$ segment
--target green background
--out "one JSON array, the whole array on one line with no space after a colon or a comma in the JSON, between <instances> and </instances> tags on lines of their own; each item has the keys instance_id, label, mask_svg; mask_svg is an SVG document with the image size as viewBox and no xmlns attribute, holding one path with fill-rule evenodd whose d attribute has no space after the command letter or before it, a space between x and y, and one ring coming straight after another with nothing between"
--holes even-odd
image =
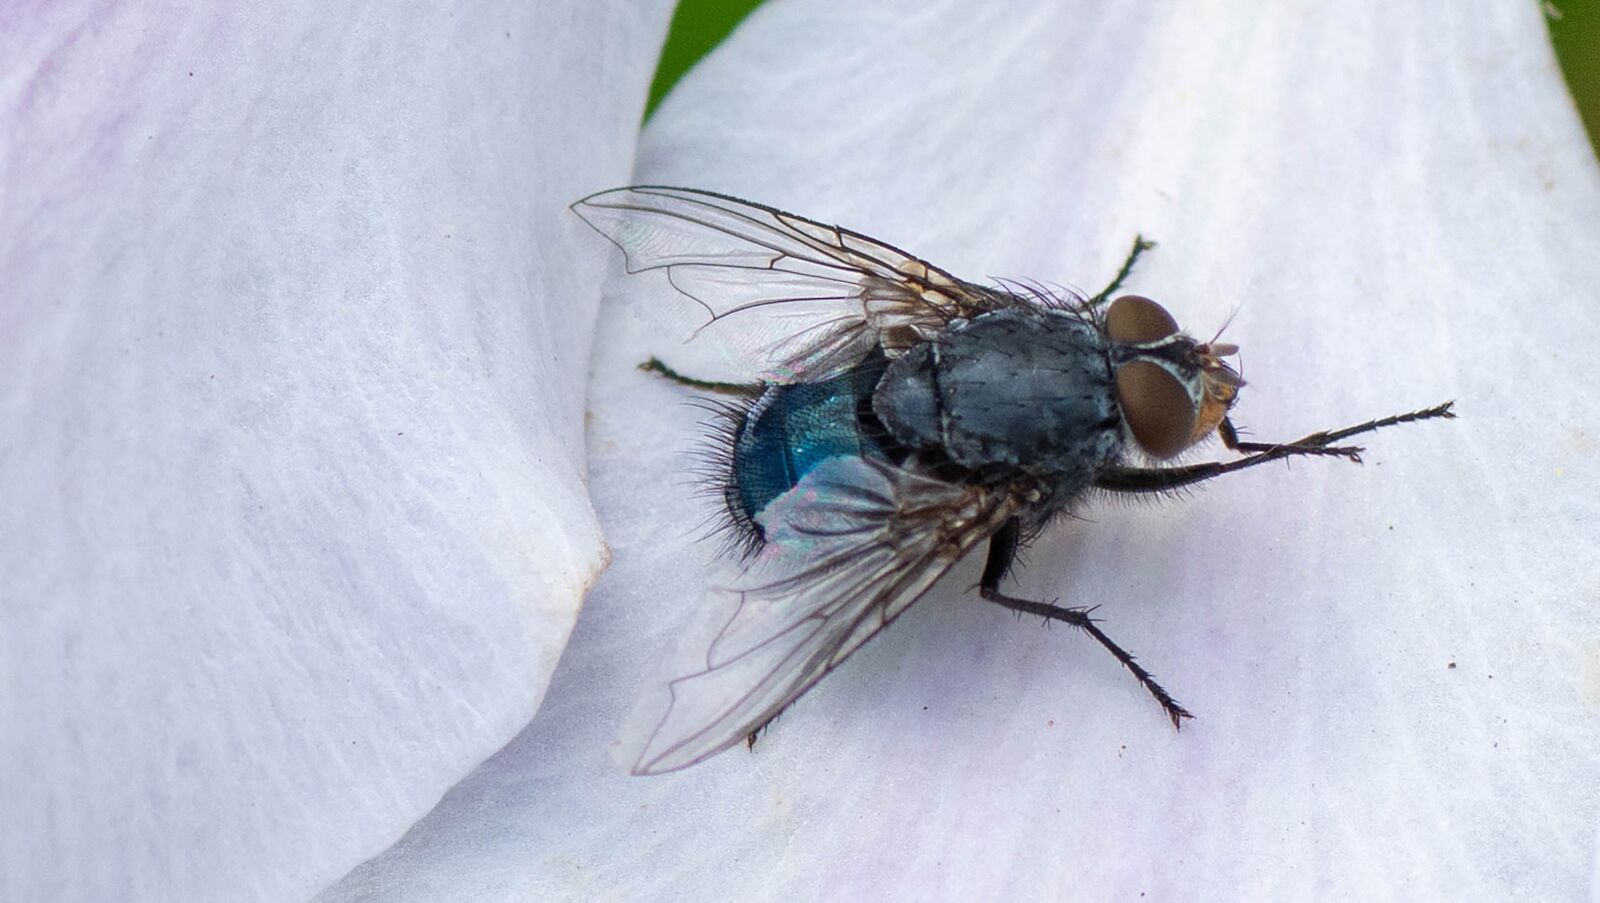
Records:
<instances>
[{"instance_id":1,"label":"green background","mask_svg":"<svg viewBox=\"0 0 1600 903\"><path fill-rule=\"evenodd\" d=\"M1554 45L1573 95L1594 143L1600 147L1600 0L1550 0L1543 4ZM651 88L646 110L647 118L672 86L701 58L713 49L762 0L681 0L674 15Z\"/></svg>"}]
</instances>

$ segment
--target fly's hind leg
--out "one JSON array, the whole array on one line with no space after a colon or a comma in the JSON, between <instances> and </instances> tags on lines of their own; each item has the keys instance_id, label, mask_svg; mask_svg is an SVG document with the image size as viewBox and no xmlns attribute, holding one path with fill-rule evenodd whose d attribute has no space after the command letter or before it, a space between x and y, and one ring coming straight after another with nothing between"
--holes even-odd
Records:
<instances>
[{"instance_id":1,"label":"fly's hind leg","mask_svg":"<svg viewBox=\"0 0 1600 903\"><path fill-rule=\"evenodd\" d=\"M661 360L653 356L638 366L638 370L657 374L679 385L710 392L747 397L760 392L760 385L718 382L701 380L681 374Z\"/></svg>"},{"instance_id":2,"label":"fly's hind leg","mask_svg":"<svg viewBox=\"0 0 1600 903\"><path fill-rule=\"evenodd\" d=\"M746 736L746 741L747 749L752 751L760 735L768 729L772 723L779 716L775 714L750 731Z\"/></svg>"},{"instance_id":3,"label":"fly's hind leg","mask_svg":"<svg viewBox=\"0 0 1600 903\"><path fill-rule=\"evenodd\" d=\"M1141 235L1136 235L1133 245L1127 258L1111 282L1103 289L1085 302L1085 307L1091 310L1106 302L1116 292L1131 273L1137 261L1144 252L1155 247L1156 243L1146 239Z\"/></svg>"},{"instance_id":4,"label":"fly's hind leg","mask_svg":"<svg viewBox=\"0 0 1600 903\"><path fill-rule=\"evenodd\" d=\"M1013 610L1067 623L1089 634L1117 659L1161 705L1176 729L1181 729L1181 721L1194 717L1153 679L1152 675L1136 662L1135 658L1108 637L1091 616L1093 609L1062 607L1054 604L1015 598L1000 592L999 585L1010 569L1016 554L1021 534L1020 522L1013 517L990 540L988 556L980 583L980 595L986 600Z\"/></svg>"},{"instance_id":5,"label":"fly's hind leg","mask_svg":"<svg viewBox=\"0 0 1600 903\"><path fill-rule=\"evenodd\" d=\"M639 370L661 376L672 382L690 388L748 399L756 396L762 389L761 385L730 383L701 380L681 374L673 368L658 358L653 356L637 366ZM760 734L765 731L781 712L780 710L750 731L746 737L747 748L752 750ZM720 411L719 407L709 407L714 412Z\"/></svg>"}]
</instances>

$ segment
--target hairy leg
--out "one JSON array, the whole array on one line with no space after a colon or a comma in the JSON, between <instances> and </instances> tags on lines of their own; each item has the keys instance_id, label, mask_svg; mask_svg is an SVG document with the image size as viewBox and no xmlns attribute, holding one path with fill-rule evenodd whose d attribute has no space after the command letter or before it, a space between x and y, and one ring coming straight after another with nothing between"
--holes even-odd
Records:
<instances>
[{"instance_id":1,"label":"hairy leg","mask_svg":"<svg viewBox=\"0 0 1600 903\"><path fill-rule=\"evenodd\" d=\"M747 396L760 392L760 385L729 383L701 380L681 374L659 359L652 357L637 366L639 370L658 374L677 384L696 389L724 394Z\"/></svg>"},{"instance_id":2,"label":"hairy leg","mask_svg":"<svg viewBox=\"0 0 1600 903\"><path fill-rule=\"evenodd\" d=\"M1109 284L1086 302L1086 307L1092 309L1108 301L1128 277L1131 273L1137 261L1144 252L1155 247L1155 242L1144 239L1141 235L1136 235L1132 248L1122 266Z\"/></svg>"},{"instance_id":3,"label":"hairy leg","mask_svg":"<svg viewBox=\"0 0 1600 903\"><path fill-rule=\"evenodd\" d=\"M1111 467L1100 472L1094 484L1099 488L1117 492L1136 493L1159 492L1183 487L1272 461L1298 456L1338 456L1359 463L1362 447L1334 445L1340 440L1390 426L1438 418L1453 419L1452 401L1431 408L1378 419L1338 430L1314 433L1291 442L1277 444L1240 442L1230 422L1222 432L1224 442L1229 448L1250 453L1245 457L1231 462L1211 462L1167 468Z\"/></svg>"},{"instance_id":4,"label":"hairy leg","mask_svg":"<svg viewBox=\"0 0 1600 903\"><path fill-rule=\"evenodd\" d=\"M1067 623L1089 634L1117 659L1161 705L1176 729L1181 729L1181 720L1194 717L1153 679L1152 675L1136 662L1135 658L1108 637L1091 616L1093 609L1062 607L1056 604L1016 598L1002 593L998 585L1010 569L1015 557L1020 536L1020 524L1014 517L991 538L988 556L980 584L980 593L984 599L1013 610Z\"/></svg>"}]
</instances>

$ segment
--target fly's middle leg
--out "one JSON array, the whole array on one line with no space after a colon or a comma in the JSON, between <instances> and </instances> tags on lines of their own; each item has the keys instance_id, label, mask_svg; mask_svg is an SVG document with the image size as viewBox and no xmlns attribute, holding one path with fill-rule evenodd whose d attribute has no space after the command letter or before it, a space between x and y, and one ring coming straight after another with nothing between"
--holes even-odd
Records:
<instances>
[{"instance_id":1,"label":"fly's middle leg","mask_svg":"<svg viewBox=\"0 0 1600 903\"><path fill-rule=\"evenodd\" d=\"M1108 301L1130 275L1137 261L1144 252L1155 247L1155 242L1146 239L1141 235L1136 235L1133 245L1128 256L1111 282L1097 294L1088 299L1084 306L1089 309L1093 309Z\"/></svg>"},{"instance_id":2,"label":"fly's middle leg","mask_svg":"<svg viewBox=\"0 0 1600 903\"><path fill-rule=\"evenodd\" d=\"M1055 604L1016 598L1002 593L998 586L1010 569L1015 557L1020 537L1020 522L1013 517L990 540L988 556L980 583L980 595L986 600L1016 611L1067 623L1089 634L1117 659L1161 705L1176 729L1181 729L1181 721L1194 717L1169 694L1135 658L1107 636L1091 616L1093 609L1062 607Z\"/></svg>"}]
</instances>

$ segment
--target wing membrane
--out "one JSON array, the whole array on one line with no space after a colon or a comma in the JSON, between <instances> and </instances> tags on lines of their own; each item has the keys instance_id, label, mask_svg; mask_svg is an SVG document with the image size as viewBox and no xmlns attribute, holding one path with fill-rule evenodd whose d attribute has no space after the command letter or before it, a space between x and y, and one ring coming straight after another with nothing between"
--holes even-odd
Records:
<instances>
[{"instance_id":1,"label":"wing membrane","mask_svg":"<svg viewBox=\"0 0 1600 903\"><path fill-rule=\"evenodd\" d=\"M733 587L711 590L737 605L734 614L709 647L703 669L671 682L671 705L648 739L633 771L639 775L681 769L735 744L770 719L912 604L958 559L1015 513L1019 503L1003 490L953 485L877 461L843 456L824 462L760 515L769 540L761 558Z\"/></svg>"},{"instance_id":2,"label":"wing membrane","mask_svg":"<svg viewBox=\"0 0 1600 903\"><path fill-rule=\"evenodd\" d=\"M723 339L755 377L774 382L822 380L856 363L877 345L892 356L930 337L951 320L1019 303L1016 296L967 283L912 255L849 230L823 224L757 204L707 192L659 186L637 186L598 193L572 205L575 212L624 251L629 273L664 269L676 290L703 306L710 318L702 331L730 316L759 309L782 314L776 325L752 328L747 317Z\"/></svg>"}]
</instances>

